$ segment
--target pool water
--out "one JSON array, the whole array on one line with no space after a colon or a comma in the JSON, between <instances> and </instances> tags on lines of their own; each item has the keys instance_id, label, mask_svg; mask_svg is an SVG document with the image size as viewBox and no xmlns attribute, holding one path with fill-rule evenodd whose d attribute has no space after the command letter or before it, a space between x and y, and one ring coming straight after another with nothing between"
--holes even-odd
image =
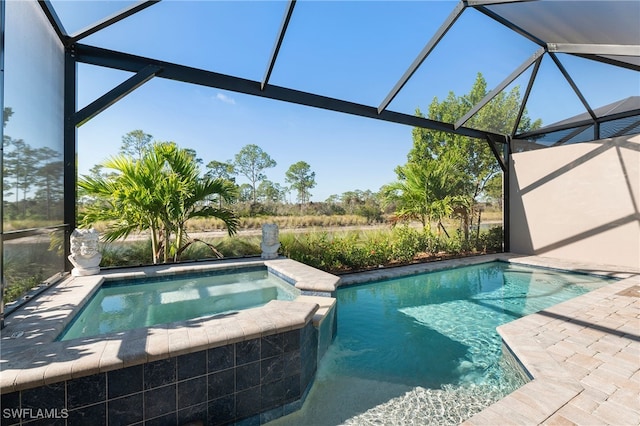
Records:
<instances>
[{"instance_id":1,"label":"pool water","mask_svg":"<svg viewBox=\"0 0 640 426\"><path fill-rule=\"evenodd\" d=\"M494 262L342 288L338 292L338 331L335 341L321 361L316 380L301 411L277 420L273 424L335 425L340 424L458 424L524 384L525 378L503 358L501 340L496 331L497 326L572 298L607 284L609 280L593 276L565 273L539 268L528 268L501 262Z\"/></svg>"},{"instance_id":2,"label":"pool water","mask_svg":"<svg viewBox=\"0 0 640 426\"><path fill-rule=\"evenodd\" d=\"M92 336L196 318L261 306L274 299L285 300L294 300L299 293L297 289L283 280L269 273L265 268L227 272L213 272L152 278L106 281L57 340L66 340Z\"/></svg>"}]
</instances>

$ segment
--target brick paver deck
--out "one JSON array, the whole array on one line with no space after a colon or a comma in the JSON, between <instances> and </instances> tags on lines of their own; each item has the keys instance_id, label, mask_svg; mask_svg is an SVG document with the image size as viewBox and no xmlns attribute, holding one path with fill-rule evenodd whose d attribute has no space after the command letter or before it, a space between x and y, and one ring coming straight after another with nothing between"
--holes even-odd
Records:
<instances>
[{"instance_id":1,"label":"brick paver deck","mask_svg":"<svg viewBox=\"0 0 640 426\"><path fill-rule=\"evenodd\" d=\"M466 426L479 425L540 424L555 425L640 425L640 278L636 275L534 314L501 326L498 330L504 341L534 378L531 382L465 422Z\"/></svg>"}]
</instances>

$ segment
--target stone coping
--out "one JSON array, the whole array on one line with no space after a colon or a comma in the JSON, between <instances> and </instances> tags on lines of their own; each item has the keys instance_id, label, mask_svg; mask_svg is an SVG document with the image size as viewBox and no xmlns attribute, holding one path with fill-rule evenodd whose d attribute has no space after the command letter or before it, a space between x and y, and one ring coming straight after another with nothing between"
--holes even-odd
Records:
<instances>
[{"instance_id":1,"label":"stone coping","mask_svg":"<svg viewBox=\"0 0 640 426\"><path fill-rule=\"evenodd\" d=\"M294 301L273 300L262 307L244 310L238 312L103 335L60 342L55 340L75 315L106 279L168 275L197 271L242 268L264 265L290 278L299 289L335 291L339 278L288 259L262 260L251 258L210 262L154 266L103 271L100 275L67 278L19 309L5 320L6 327L0 332L0 394L43 385L220 346L253 338L301 328L311 320L318 324L324 315L335 303L335 299L300 296Z\"/></svg>"},{"instance_id":2,"label":"stone coping","mask_svg":"<svg viewBox=\"0 0 640 426\"><path fill-rule=\"evenodd\" d=\"M495 261L502 261L525 266L535 266L569 272L575 272L621 279L626 278L640 274L640 269L627 268L623 272L619 266L609 265L595 265L572 261L562 260L537 256L523 255L512 253L499 253L473 256L414 264L389 268L384 268L358 273L341 275L339 286L345 286L401 277L411 275L485 263Z\"/></svg>"},{"instance_id":3,"label":"stone coping","mask_svg":"<svg viewBox=\"0 0 640 426\"><path fill-rule=\"evenodd\" d=\"M249 258L222 260L207 262L197 262L182 264L160 265L104 271L100 274L109 280L124 277L140 277L170 275L188 272L206 271L220 269L237 269L264 265L273 273L289 282L302 291L313 292L334 293L340 281L339 277L290 259L281 257L277 259L267 260L262 260L258 258Z\"/></svg>"},{"instance_id":4,"label":"stone coping","mask_svg":"<svg viewBox=\"0 0 640 426\"><path fill-rule=\"evenodd\" d=\"M322 293L333 294L339 286L341 278L339 277L287 258L279 258L279 259L264 261L264 264L272 271L276 271L293 280L295 284L295 287L306 293Z\"/></svg>"}]
</instances>

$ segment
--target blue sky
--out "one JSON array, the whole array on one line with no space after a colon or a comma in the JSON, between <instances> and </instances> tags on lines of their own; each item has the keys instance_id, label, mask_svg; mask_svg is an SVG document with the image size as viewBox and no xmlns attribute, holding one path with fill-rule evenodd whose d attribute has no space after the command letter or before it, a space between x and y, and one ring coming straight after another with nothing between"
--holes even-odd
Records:
<instances>
[{"instance_id":1,"label":"blue sky","mask_svg":"<svg viewBox=\"0 0 640 426\"><path fill-rule=\"evenodd\" d=\"M412 142L409 127L155 78L78 129L79 170L81 174L118 151L123 134L140 128L158 140L172 140L184 147L193 148L205 162L230 160L245 144L257 144L279 164L265 171L269 180L285 185L284 176L290 164L305 160L317 174L312 200L321 201L334 194L357 189L374 191L395 179L394 167L404 163ZM374 106L381 102L456 4L451 1L298 1L270 83ZM263 77L286 4L266 1L246 2L197 1L193 2L166 0L81 41L85 43L260 81ZM419 106L424 112L434 97L445 98L450 90L460 95L469 91L478 72L482 72L492 89L538 49L534 44L513 33L474 10L468 9L388 108L411 114ZM575 73L587 99L596 107L639 93L637 74L580 59L567 58L567 68ZM540 85L534 87L528 107L529 115L549 124L585 110L549 59L544 60L539 75ZM121 1L99 2L52 1L70 34L131 3ZM127 73L79 64L78 85L78 107L82 107L129 77ZM604 78L618 80L618 87L605 91L597 82ZM529 74L528 70L515 83L525 88Z\"/></svg>"}]
</instances>

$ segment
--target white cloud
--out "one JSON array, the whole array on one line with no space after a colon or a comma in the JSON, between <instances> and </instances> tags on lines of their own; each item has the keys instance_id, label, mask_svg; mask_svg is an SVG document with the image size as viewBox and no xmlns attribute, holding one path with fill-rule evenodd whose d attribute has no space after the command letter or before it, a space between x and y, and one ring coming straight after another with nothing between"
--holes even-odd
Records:
<instances>
[{"instance_id":1,"label":"white cloud","mask_svg":"<svg viewBox=\"0 0 640 426\"><path fill-rule=\"evenodd\" d=\"M222 93L217 93L216 95L216 99L229 104L235 105L235 99L232 98Z\"/></svg>"}]
</instances>

